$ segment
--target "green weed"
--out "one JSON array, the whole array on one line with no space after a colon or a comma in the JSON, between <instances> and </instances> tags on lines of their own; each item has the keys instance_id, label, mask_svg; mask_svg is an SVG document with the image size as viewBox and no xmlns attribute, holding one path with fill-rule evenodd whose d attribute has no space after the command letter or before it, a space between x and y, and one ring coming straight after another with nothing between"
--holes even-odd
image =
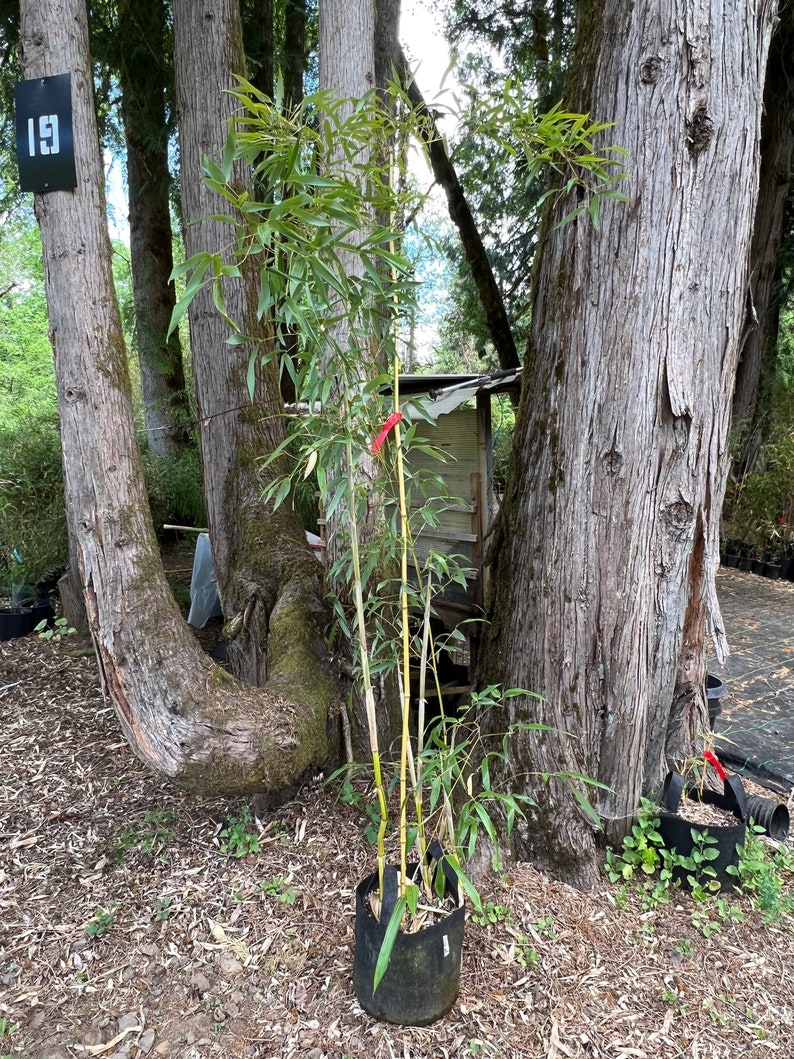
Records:
<instances>
[{"instance_id":1,"label":"green weed","mask_svg":"<svg viewBox=\"0 0 794 1059\"><path fill-rule=\"evenodd\" d=\"M164 922L170 919L176 910L174 906L174 899L172 895L162 895L155 900L153 907L153 920L156 922Z\"/></svg>"},{"instance_id":2,"label":"green weed","mask_svg":"<svg viewBox=\"0 0 794 1059\"><path fill-rule=\"evenodd\" d=\"M294 887L286 884L281 879L273 878L259 884L259 889L262 894L269 897L274 897L283 903L290 905L294 904L296 899L296 892Z\"/></svg>"},{"instance_id":3,"label":"green weed","mask_svg":"<svg viewBox=\"0 0 794 1059\"><path fill-rule=\"evenodd\" d=\"M72 635L76 633L76 629L70 626L65 618L59 616L50 628L46 619L44 619L35 626L34 630L38 635L38 639L46 641L59 641L64 637Z\"/></svg>"},{"instance_id":4,"label":"green weed","mask_svg":"<svg viewBox=\"0 0 794 1059\"><path fill-rule=\"evenodd\" d=\"M472 914L471 918L474 923L484 927L491 927L502 923L509 924L513 922L513 914L510 908L490 901L482 902L480 911Z\"/></svg>"},{"instance_id":5,"label":"green weed","mask_svg":"<svg viewBox=\"0 0 794 1059\"><path fill-rule=\"evenodd\" d=\"M93 916L84 927L84 933L90 938L98 938L103 936L112 929L116 911L118 907L118 902L114 902L106 908L98 908Z\"/></svg>"},{"instance_id":6,"label":"green weed","mask_svg":"<svg viewBox=\"0 0 794 1059\"><path fill-rule=\"evenodd\" d=\"M221 839L220 850L229 857L241 858L259 852L259 834L254 830L255 824L249 807L244 805L238 814L230 814L225 821L225 825L219 833Z\"/></svg>"},{"instance_id":7,"label":"green weed","mask_svg":"<svg viewBox=\"0 0 794 1059\"><path fill-rule=\"evenodd\" d=\"M0 1059L11 1059L11 1054L5 1051L10 1047L12 1037L17 1031L20 1025L11 1023L5 1016L0 1019Z\"/></svg>"},{"instance_id":8,"label":"green weed","mask_svg":"<svg viewBox=\"0 0 794 1059\"><path fill-rule=\"evenodd\" d=\"M116 846L111 850L110 857L116 863L120 863L131 849L136 849L142 854L148 855L157 852L160 860L168 859L164 847L174 838L174 831L168 826L176 821L176 813L169 809L156 809L146 812L141 828L125 828L120 834Z\"/></svg>"}]
</instances>

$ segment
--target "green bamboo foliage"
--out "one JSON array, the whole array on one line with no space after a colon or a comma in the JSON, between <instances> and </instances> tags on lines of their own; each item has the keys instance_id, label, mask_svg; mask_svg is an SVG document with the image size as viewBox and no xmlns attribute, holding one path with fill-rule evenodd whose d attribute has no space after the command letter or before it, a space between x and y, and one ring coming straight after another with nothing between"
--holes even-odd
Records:
<instances>
[{"instance_id":1,"label":"green bamboo foliage","mask_svg":"<svg viewBox=\"0 0 794 1059\"><path fill-rule=\"evenodd\" d=\"M422 566L417 563L413 540L421 526L436 524L445 507L456 502L446 494L442 474L412 471L409 454L414 447L442 458L417 439L417 425L400 405L400 319L415 303L417 290L394 223L371 232L372 217L416 216L422 201L414 190L391 180L376 151L372 161L361 162L360 144L386 141L402 132L399 118L408 108L384 108L375 93L350 104L325 94L309 95L292 116L243 80L235 92L241 111L221 161L206 160L207 177L237 234L235 250L197 255L176 270L187 282L173 319L176 323L199 288L211 284L217 311L224 315L224 280L254 266L259 277L259 316L268 318L277 337L287 331L297 338L297 352L280 366L291 375L301 414L294 417L287 438L268 461L287 460L289 469L267 487L273 505L290 502L296 484L314 476L326 515L344 510L348 544L330 572L329 583L349 585L352 606L334 598L335 633L356 646L356 680L366 708L377 816L377 861L382 896L389 817L388 779L378 744L376 682L387 673L397 679L402 703L402 732L398 771L399 895L375 978L383 973L404 917L415 913L420 889L408 877L408 862L414 850L422 867L425 898L432 901L434 879L426 864L431 838L438 838L465 894L479 907L479 899L462 866L484 834L499 857L498 818L507 833L524 821L529 799L492 788L493 762L506 759L509 739L515 728L544 728L537 724L517 725L486 747L480 735L479 716L501 708L505 698L529 692L491 687L472 694L471 710L462 718L445 718L425 737L424 702L428 669L438 683L435 661L440 646L432 638L433 599L451 582L466 585L465 568L454 556L432 552ZM611 162L593 150L592 137L604 130L583 117L558 111L543 117L515 113L510 145L520 143L535 158L543 144L543 164L563 170L567 179L557 195L585 185L593 216L592 195L603 196ZM241 158L254 168L260 193L254 199L234 188L231 168ZM372 494L394 501L381 504L379 534L363 537L361 528ZM418 727L411 736L411 659L420 658ZM363 484L356 472L358 462L375 451L376 480ZM494 137L508 123L507 104L483 126ZM343 316L349 321L344 346L334 344L332 322ZM387 376L368 372L377 335L379 362L393 365ZM249 376L253 381L259 358L278 354L252 347ZM330 142L344 165L330 172L325 164ZM252 342L229 321L231 343ZM360 274L351 275L346 263L351 252L361 261ZM390 414L383 392L387 384L394 396ZM408 496L425 498L409 511Z\"/></svg>"}]
</instances>

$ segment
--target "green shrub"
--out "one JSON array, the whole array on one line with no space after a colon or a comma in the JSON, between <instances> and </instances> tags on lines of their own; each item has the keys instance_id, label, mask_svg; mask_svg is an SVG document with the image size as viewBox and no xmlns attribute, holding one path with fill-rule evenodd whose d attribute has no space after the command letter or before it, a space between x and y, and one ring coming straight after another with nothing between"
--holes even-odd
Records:
<instances>
[{"instance_id":1,"label":"green shrub","mask_svg":"<svg viewBox=\"0 0 794 1059\"><path fill-rule=\"evenodd\" d=\"M762 447L756 470L745 474L729 482L723 513L723 537L747 544L758 558L779 558L794 547L794 429L780 427Z\"/></svg>"},{"instance_id":2,"label":"green shrub","mask_svg":"<svg viewBox=\"0 0 794 1059\"><path fill-rule=\"evenodd\" d=\"M2 457L0 468L0 557L5 590L13 583L37 584L56 574L67 564L68 542L64 498L60 438L56 412L43 412L22 422L0 422L0 450Z\"/></svg>"},{"instance_id":3,"label":"green shrub","mask_svg":"<svg viewBox=\"0 0 794 1059\"><path fill-rule=\"evenodd\" d=\"M188 448L176 459L152 456L148 451L143 458L145 479L154 525L157 530L167 523L200 527L207 526L203 482L203 475L200 455L197 448Z\"/></svg>"}]
</instances>

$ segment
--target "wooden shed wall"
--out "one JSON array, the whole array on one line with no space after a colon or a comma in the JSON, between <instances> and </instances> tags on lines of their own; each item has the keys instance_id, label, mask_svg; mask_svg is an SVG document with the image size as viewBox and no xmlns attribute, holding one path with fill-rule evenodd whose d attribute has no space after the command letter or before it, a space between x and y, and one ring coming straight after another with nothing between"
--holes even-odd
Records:
<instances>
[{"instance_id":1,"label":"wooden shed wall","mask_svg":"<svg viewBox=\"0 0 794 1059\"><path fill-rule=\"evenodd\" d=\"M487 526L488 513L487 486L488 481L486 433L481 410L464 407L440 417L435 425L421 423L416 431L418 435L446 455L446 462L441 462L422 452L412 449L408 458L411 471L426 470L443 478L450 496L458 498L463 502L443 512L437 527L422 527L417 539L417 553L423 559L431 549L449 555L464 555L471 570L466 603L477 603L482 542ZM416 509L423 501L417 489L411 495L411 508Z\"/></svg>"}]
</instances>

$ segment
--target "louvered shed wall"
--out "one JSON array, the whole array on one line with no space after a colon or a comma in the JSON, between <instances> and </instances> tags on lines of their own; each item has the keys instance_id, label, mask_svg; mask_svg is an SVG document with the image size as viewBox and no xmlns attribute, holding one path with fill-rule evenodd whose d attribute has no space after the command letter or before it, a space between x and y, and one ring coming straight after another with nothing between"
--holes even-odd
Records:
<instances>
[{"instance_id":1,"label":"louvered shed wall","mask_svg":"<svg viewBox=\"0 0 794 1059\"><path fill-rule=\"evenodd\" d=\"M466 594L459 586L452 586L445 593L445 598L453 602L473 606L481 602L480 569L483 539L489 523L489 456L488 445L489 431L487 405L480 408L463 407L439 418L435 425L420 423L416 433L446 455L446 463L441 463L427 454L413 449L408 458L412 473L424 469L443 478L450 495L461 500L461 504L443 512L438 527L423 526L417 538L417 551L420 559L425 559L430 549L448 555L463 555L471 571ZM422 502L421 494L414 488L411 498L411 506L414 511ZM419 521L412 518L414 526Z\"/></svg>"}]
</instances>

